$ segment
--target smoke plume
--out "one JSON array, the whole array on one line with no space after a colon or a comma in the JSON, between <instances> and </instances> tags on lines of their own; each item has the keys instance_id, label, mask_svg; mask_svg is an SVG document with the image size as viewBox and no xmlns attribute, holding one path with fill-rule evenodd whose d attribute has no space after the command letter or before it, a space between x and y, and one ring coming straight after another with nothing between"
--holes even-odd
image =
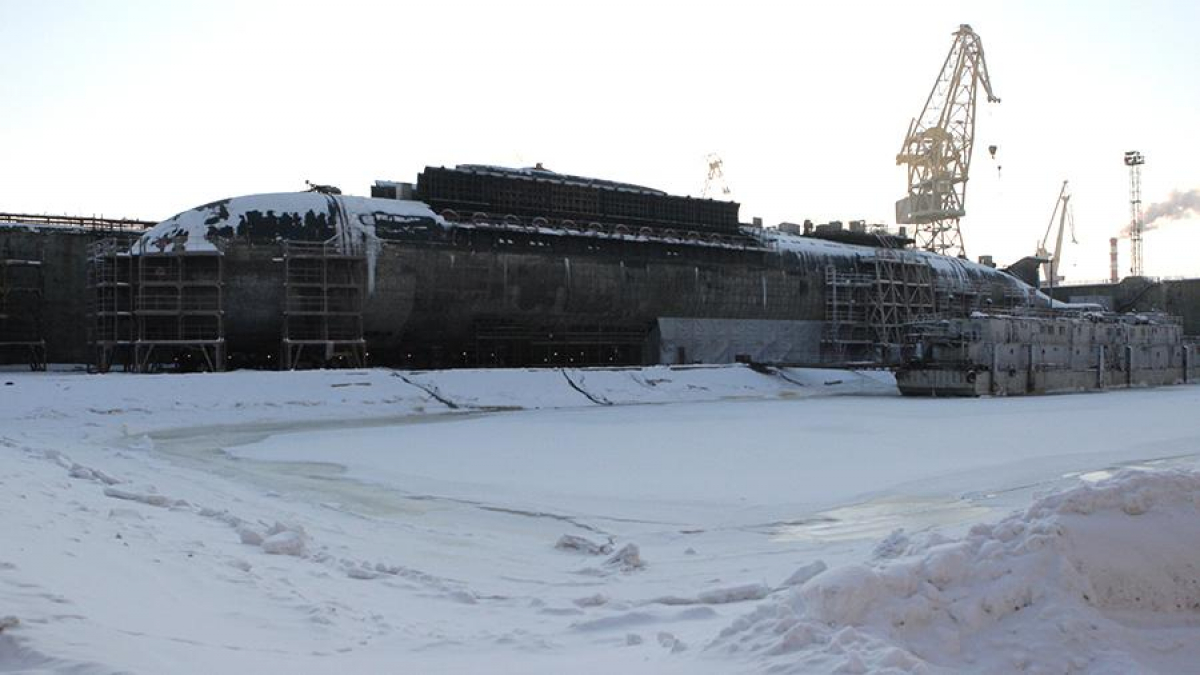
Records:
<instances>
[{"instance_id":1,"label":"smoke plume","mask_svg":"<svg viewBox=\"0 0 1200 675\"><path fill-rule=\"evenodd\" d=\"M1143 232L1156 229L1172 221L1193 217L1200 217L1200 189L1193 189L1186 192L1173 190L1166 201L1156 203L1147 208L1143 215ZM1132 232L1132 224L1127 224L1122 231L1122 237L1128 237Z\"/></svg>"}]
</instances>

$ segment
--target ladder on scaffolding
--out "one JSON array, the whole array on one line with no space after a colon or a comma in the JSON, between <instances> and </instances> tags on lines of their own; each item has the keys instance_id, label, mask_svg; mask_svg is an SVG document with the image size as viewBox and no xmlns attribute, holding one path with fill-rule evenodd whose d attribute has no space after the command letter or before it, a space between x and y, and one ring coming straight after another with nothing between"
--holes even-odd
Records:
<instances>
[{"instance_id":1,"label":"ladder on scaffolding","mask_svg":"<svg viewBox=\"0 0 1200 675\"><path fill-rule=\"evenodd\" d=\"M150 372L169 365L177 369L190 370L224 371L225 367L225 343L223 297L223 254L217 250L190 251L179 249L165 249L161 251L142 251L135 256L136 267L134 368L140 372Z\"/></svg>"},{"instance_id":2,"label":"ladder on scaffolding","mask_svg":"<svg viewBox=\"0 0 1200 675\"><path fill-rule=\"evenodd\" d=\"M285 241L282 245L284 295L282 329L281 368L291 370L310 365L322 367L364 367L367 356L363 325L363 311L367 270L365 250L361 245Z\"/></svg>"},{"instance_id":3,"label":"ladder on scaffolding","mask_svg":"<svg viewBox=\"0 0 1200 675\"><path fill-rule=\"evenodd\" d=\"M892 353L902 340L905 326L911 322L933 316L937 308L933 271L927 262L899 251L880 250L874 255L856 260L852 269L841 269L836 265L827 265L825 278L826 316L823 341L827 362L838 364L861 363L885 365L892 360Z\"/></svg>"},{"instance_id":4,"label":"ladder on scaffolding","mask_svg":"<svg viewBox=\"0 0 1200 675\"><path fill-rule=\"evenodd\" d=\"M88 248L87 282L89 309L88 340L91 350L89 369L95 372L107 372L118 364L125 370L133 370L133 347L136 337L134 313L135 262L129 250L129 242L118 239L107 238L91 243Z\"/></svg>"}]
</instances>

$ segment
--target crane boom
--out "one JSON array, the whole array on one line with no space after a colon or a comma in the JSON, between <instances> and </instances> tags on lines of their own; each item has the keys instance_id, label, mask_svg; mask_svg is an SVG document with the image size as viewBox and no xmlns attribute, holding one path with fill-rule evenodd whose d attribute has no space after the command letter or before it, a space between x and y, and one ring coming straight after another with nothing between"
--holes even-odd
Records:
<instances>
[{"instance_id":1,"label":"crane boom","mask_svg":"<svg viewBox=\"0 0 1200 675\"><path fill-rule=\"evenodd\" d=\"M1063 241L1066 225L1070 223L1072 243L1076 243L1074 232L1074 220L1069 208L1071 195L1068 189L1068 181L1064 180L1044 236L1038 247L1037 256L1043 259L1042 268L1042 275L1051 287L1061 282L1064 278L1059 276L1058 272L1063 252ZM1053 230L1056 216L1058 220L1058 226L1053 253L1049 252L1046 247L1049 241L1051 232Z\"/></svg>"},{"instance_id":2,"label":"crane boom","mask_svg":"<svg viewBox=\"0 0 1200 675\"><path fill-rule=\"evenodd\" d=\"M966 256L958 221L965 213L966 188L974 141L977 90L982 85L989 102L1000 102L993 92L980 38L969 25L962 24L954 35L955 39L920 115L912 121L896 161L897 165L907 165L908 195L896 203L897 223L916 224L917 245L925 250Z\"/></svg>"}]
</instances>

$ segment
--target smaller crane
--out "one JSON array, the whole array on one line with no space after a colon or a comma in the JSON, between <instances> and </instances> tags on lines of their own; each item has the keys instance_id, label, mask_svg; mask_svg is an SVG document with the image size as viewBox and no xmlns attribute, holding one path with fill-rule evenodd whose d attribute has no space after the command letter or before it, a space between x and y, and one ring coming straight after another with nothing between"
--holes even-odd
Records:
<instances>
[{"instance_id":1,"label":"smaller crane","mask_svg":"<svg viewBox=\"0 0 1200 675\"><path fill-rule=\"evenodd\" d=\"M715 153L710 153L705 158L708 167L708 171L704 186L701 195L704 198L712 198L714 191L719 193L720 197L728 199L731 195L731 191L725 178L723 168L723 161L720 156Z\"/></svg>"},{"instance_id":2,"label":"smaller crane","mask_svg":"<svg viewBox=\"0 0 1200 675\"><path fill-rule=\"evenodd\" d=\"M1068 181L1064 180L1044 236L1037 248L1036 256L1042 259L1042 273L1043 277L1051 288L1065 279L1058 274L1059 265L1062 258L1063 248L1063 238L1067 223L1070 223L1071 242L1076 245L1075 231L1073 213L1070 208L1070 200L1071 196L1068 190ZM1057 217L1058 225L1053 255L1046 248Z\"/></svg>"}]
</instances>

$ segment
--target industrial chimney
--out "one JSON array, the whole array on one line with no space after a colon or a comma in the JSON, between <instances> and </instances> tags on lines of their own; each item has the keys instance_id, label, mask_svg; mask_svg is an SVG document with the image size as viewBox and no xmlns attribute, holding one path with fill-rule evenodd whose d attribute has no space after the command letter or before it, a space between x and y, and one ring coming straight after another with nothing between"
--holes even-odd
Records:
<instances>
[{"instance_id":1,"label":"industrial chimney","mask_svg":"<svg viewBox=\"0 0 1200 675\"><path fill-rule=\"evenodd\" d=\"M1118 251L1118 238L1110 238L1110 283L1115 284L1119 282Z\"/></svg>"}]
</instances>

